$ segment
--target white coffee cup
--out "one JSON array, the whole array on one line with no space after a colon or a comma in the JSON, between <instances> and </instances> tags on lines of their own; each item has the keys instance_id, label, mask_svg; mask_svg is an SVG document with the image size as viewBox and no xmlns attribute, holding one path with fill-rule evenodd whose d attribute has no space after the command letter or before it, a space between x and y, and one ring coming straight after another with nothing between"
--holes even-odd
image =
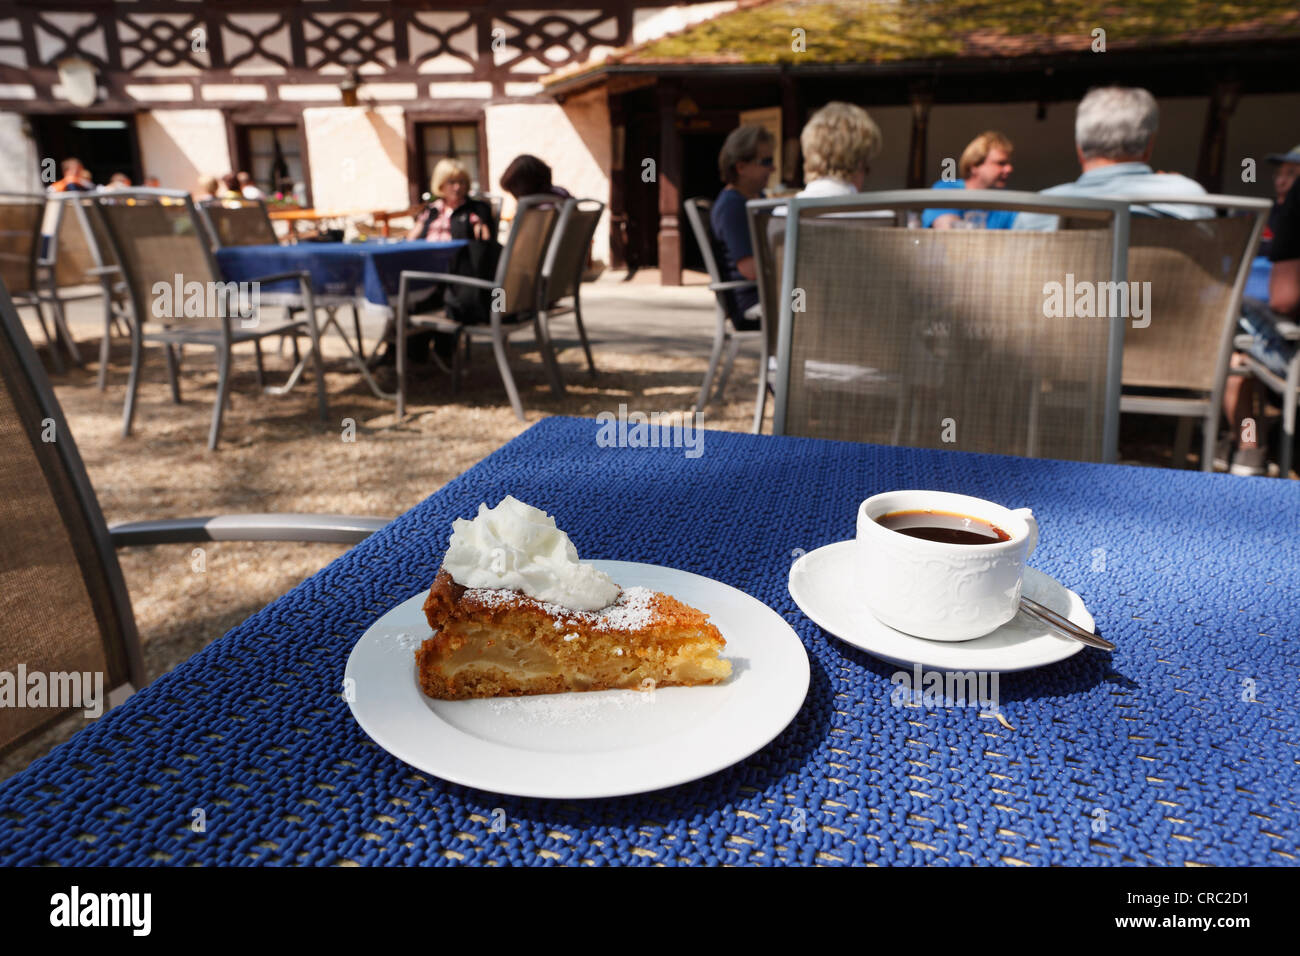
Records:
<instances>
[{"instance_id":1,"label":"white coffee cup","mask_svg":"<svg viewBox=\"0 0 1300 956\"><path fill-rule=\"evenodd\" d=\"M1038 526L1029 508L1012 510L980 498L945 492L908 490L875 495L860 504L857 521L858 578L867 607L879 621L901 632L932 640L961 642L988 634L1014 618L1018 611L1026 562L1037 544ZM919 538L886 528L877 520L895 512L928 510L971 517L988 522L1010 535L1009 540L986 544L950 544Z\"/></svg>"}]
</instances>

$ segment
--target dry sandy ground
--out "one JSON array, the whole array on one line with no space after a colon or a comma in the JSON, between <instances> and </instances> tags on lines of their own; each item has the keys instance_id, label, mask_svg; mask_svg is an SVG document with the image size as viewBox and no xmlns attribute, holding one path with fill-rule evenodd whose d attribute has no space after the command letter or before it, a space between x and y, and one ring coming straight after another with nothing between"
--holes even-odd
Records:
<instances>
[{"instance_id":1,"label":"dry sandy ground","mask_svg":"<svg viewBox=\"0 0 1300 956\"><path fill-rule=\"evenodd\" d=\"M661 293L657 343L652 349L635 341L636 317L609 326L606 343L593 331L599 376L591 381L570 323L555 328L568 395L557 399L548 388L539 357L525 335L511 357L528 422L518 423L508 405L489 349L477 349L459 395L453 395L448 378L430 366L417 369L405 420L396 421L393 404L374 398L344 359L343 345L326 339L330 425L317 424L314 383L308 378L288 397L264 396L257 389L251 350L238 359L220 452L208 453L205 443L217 378L210 351L189 350L183 370L184 404L171 404L163 362L155 349L146 367L133 436L124 439L119 432L129 357L124 342L115 342L106 392L95 388L95 364L54 377L56 391L108 522L218 513L297 511L397 516L543 417L558 414L590 417L623 404L646 411L690 409L705 371L711 310L706 290ZM163 674L343 553L345 547L320 544L217 543L205 545L205 572L193 571L192 545L119 550L151 681ZM724 401L708 405L706 427L747 432L751 424L757 357L741 355ZM1173 429L1170 420L1125 418L1122 458L1168 466ZM16 773L81 727L76 715L0 759L0 780ZM290 357L276 358L270 346L267 373L274 384L290 366ZM86 353L97 356L98 338L81 326L76 335ZM638 283L613 289L614 295L656 296ZM704 312L679 318L696 294ZM355 442L343 441L344 419L355 421Z\"/></svg>"}]
</instances>

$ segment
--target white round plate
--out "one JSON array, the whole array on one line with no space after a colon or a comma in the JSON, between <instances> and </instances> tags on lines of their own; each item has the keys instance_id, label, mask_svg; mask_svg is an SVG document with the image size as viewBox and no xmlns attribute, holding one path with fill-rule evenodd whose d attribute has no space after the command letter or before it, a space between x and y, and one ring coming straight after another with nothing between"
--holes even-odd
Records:
<instances>
[{"instance_id":1,"label":"white round plate","mask_svg":"<svg viewBox=\"0 0 1300 956\"><path fill-rule=\"evenodd\" d=\"M652 691L618 690L459 701L434 700L421 693L413 653L432 634L422 610L427 591L392 609L367 630L352 650L345 671L345 688L355 720L375 742L409 765L455 783L499 793L540 798L602 798L645 792L700 779L749 757L780 734L800 710L809 688L810 669L807 654L798 636L776 612L743 591L692 573L647 564L600 560L589 562L624 587L642 586L671 595L709 615L727 642L723 655L732 662L732 676L721 685L659 688Z\"/></svg>"},{"instance_id":2,"label":"white round plate","mask_svg":"<svg viewBox=\"0 0 1300 956\"><path fill-rule=\"evenodd\" d=\"M790 569L789 592L802 611L820 627L849 644L892 663L927 667L939 670L976 670L1008 672L1033 668L1065 659L1085 648L1082 643L1059 635L1023 613L992 633L969 641L955 642L929 641L897 631L874 618L861 598L861 585L856 579L855 539L824 546L800 557ZM1026 567L1022 593L1095 634L1095 622L1078 595L1044 573Z\"/></svg>"}]
</instances>

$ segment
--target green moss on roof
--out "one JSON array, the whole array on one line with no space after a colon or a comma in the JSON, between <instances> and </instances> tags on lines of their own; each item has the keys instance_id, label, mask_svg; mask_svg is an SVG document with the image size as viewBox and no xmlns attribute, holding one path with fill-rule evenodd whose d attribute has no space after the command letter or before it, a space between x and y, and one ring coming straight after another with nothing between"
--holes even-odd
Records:
<instances>
[{"instance_id":1,"label":"green moss on roof","mask_svg":"<svg viewBox=\"0 0 1300 956\"><path fill-rule=\"evenodd\" d=\"M619 58L625 62L706 59L740 63L854 63L936 59L969 55L1009 55L1070 49L1089 52L1094 28L1105 29L1107 47L1132 44L1171 46L1230 37L1239 32L1300 36L1300 18L1294 1L1221 4L1207 0L1150 0L1106 5L1080 0L986 0L947 2L942 0L832 0L828 2L776 2L748 5L642 46ZM805 50L797 53L793 43L796 28L804 31Z\"/></svg>"}]
</instances>

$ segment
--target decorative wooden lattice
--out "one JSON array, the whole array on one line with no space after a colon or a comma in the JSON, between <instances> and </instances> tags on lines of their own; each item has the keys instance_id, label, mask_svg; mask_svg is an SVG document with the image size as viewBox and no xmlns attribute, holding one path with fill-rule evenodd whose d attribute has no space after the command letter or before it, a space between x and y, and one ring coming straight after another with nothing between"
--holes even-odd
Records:
<instances>
[{"instance_id":1,"label":"decorative wooden lattice","mask_svg":"<svg viewBox=\"0 0 1300 956\"><path fill-rule=\"evenodd\" d=\"M77 56L95 65L113 85L135 77L287 75L302 79L352 70L395 78L438 77L528 81L566 66L588 61L594 49L625 45L630 36L632 0L589 9L520 10L507 0L489 0L459 9L425 9L405 0L327 0L289 5L282 2L157 0L111 3L89 0L81 11L70 5L51 11L29 3L0 0L0 82L12 82L19 70L50 69L61 59Z\"/></svg>"}]
</instances>

